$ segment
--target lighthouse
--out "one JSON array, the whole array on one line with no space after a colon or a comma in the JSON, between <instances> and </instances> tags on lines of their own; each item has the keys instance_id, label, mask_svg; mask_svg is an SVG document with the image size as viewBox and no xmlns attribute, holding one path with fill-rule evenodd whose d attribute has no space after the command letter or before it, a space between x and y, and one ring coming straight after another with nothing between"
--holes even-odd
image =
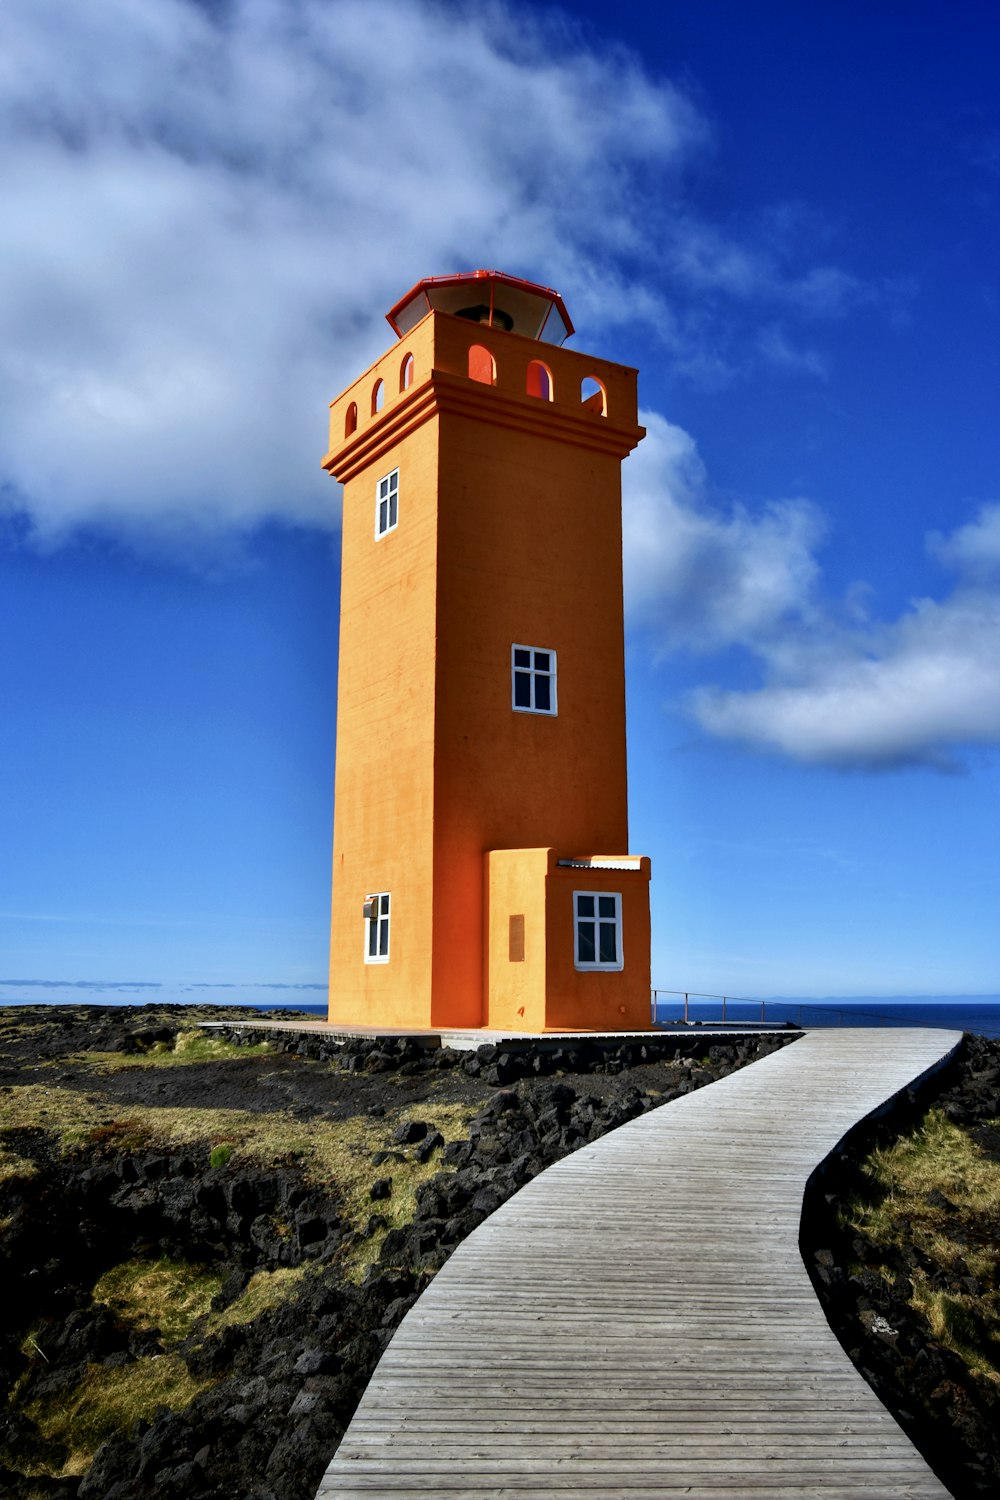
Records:
<instances>
[{"instance_id":1,"label":"lighthouse","mask_svg":"<svg viewBox=\"0 0 1000 1500\"><path fill-rule=\"evenodd\" d=\"M344 484L329 1011L331 1023L384 1030L486 1028L529 1033L647 1029L650 1011L649 860L628 851L620 464L644 435L637 421L636 370L562 347L574 328L558 293L497 271L423 279L386 315L397 341L330 406L330 443L322 466Z\"/></svg>"}]
</instances>

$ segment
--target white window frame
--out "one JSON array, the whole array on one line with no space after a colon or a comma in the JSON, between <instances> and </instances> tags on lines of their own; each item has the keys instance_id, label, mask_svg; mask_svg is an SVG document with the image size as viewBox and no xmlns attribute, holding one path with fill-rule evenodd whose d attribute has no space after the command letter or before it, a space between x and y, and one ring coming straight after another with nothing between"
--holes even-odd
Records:
<instances>
[{"instance_id":1,"label":"white window frame","mask_svg":"<svg viewBox=\"0 0 1000 1500\"><path fill-rule=\"evenodd\" d=\"M375 539L378 540L395 530L398 524L399 470L398 467L378 480L376 486L375 517ZM385 524L382 523L383 505L385 509Z\"/></svg>"},{"instance_id":2,"label":"white window frame","mask_svg":"<svg viewBox=\"0 0 1000 1500\"><path fill-rule=\"evenodd\" d=\"M573 945L574 965L577 970L611 972L620 970L624 967L621 904L621 892L589 891L573 891ZM600 926L613 923L615 935L616 959L612 962L600 960ZM594 926L594 949L595 957L593 961L581 960L579 956L579 944L580 928L584 923ZM580 913L580 898L592 898L595 903L592 915ZM614 902L613 916L603 915L599 904L601 900Z\"/></svg>"},{"instance_id":3,"label":"white window frame","mask_svg":"<svg viewBox=\"0 0 1000 1500\"><path fill-rule=\"evenodd\" d=\"M389 962L390 954L390 936L391 896L389 892L373 893L366 897L365 906L375 902L375 910L371 916L366 914L364 918L364 960L366 964L380 964ZM381 951L384 938L384 952ZM371 952L374 945L375 953Z\"/></svg>"},{"instance_id":4,"label":"white window frame","mask_svg":"<svg viewBox=\"0 0 1000 1500\"><path fill-rule=\"evenodd\" d=\"M540 714L546 716L556 716L558 711L557 700L557 654L553 649L514 643L511 649L511 704L514 712ZM518 675L528 677L530 702L527 706L516 702L516 687ZM547 679L549 686L550 706L546 708L536 706L536 692L538 680ZM548 671L535 667L535 654L543 654L549 658L550 666ZM528 653L530 659L527 665L517 662L517 652Z\"/></svg>"}]
</instances>

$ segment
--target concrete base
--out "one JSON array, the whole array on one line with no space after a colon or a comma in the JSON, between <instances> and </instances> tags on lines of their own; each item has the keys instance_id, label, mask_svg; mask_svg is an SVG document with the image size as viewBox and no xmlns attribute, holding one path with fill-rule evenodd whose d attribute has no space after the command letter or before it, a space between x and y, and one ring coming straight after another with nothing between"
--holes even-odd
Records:
<instances>
[{"instance_id":1,"label":"concrete base","mask_svg":"<svg viewBox=\"0 0 1000 1500\"><path fill-rule=\"evenodd\" d=\"M475 1051L479 1046L496 1045L516 1049L532 1047L549 1051L568 1044L595 1043L614 1046L626 1042L638 1042L675 1036L732 1038L741 1034L769 1034L787 1036L792 1028L757 1024L712 1024L675 1022L644 1030L604 1032L554 1031L536 1033L483 1029L437 1031L399 1028L349 1027L322 1021L251 1021L241 1018L200 1023L204 1029L218 1028L286 1031L324 1035L335 1041L358 1039L404 1038L429 1049L447 1047L457 1050Z\"/></svg>"}]
</instances>

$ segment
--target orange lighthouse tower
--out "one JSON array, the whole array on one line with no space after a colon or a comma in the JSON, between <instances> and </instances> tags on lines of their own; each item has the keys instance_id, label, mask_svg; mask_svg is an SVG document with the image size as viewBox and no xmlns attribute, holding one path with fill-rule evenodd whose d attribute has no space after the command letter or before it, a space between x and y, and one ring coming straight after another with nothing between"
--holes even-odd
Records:
<instances>
[{"instance_id":1,"label":"orange lighthouse tower","mask_svg":"<svg viewBox=\"0 0 1000 1500\"><path fill-rule=\"evenodd\" d=\"M387 1028L500 1028L520 1031L645 1029L650 1022L649 859L624 853L628 849L620 465L638 441L636 371L561 347L574 329L559 294L495 271L422 280L387 315L399 341L332 403L328 469L344 486L330 993L331 1022Z\"/></svg>"}]
</instances>

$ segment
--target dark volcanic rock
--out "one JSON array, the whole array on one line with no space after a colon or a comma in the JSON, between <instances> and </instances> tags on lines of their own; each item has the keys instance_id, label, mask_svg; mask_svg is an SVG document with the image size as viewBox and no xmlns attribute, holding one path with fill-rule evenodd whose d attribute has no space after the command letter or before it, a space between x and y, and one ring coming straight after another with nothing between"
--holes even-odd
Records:
<instances>
[{"instance_id":1,"label":"dark volcanic rock","mask_svg":"<svg viewBox=\"0 0 1000 1500\"><path fill-rule=\"evenodd\" d=\"M43 1130L10 1132L6 1143L36 1164L36 1174L0 1185L0 1274L20 1295L0 1300L0 1374L8 1391L18 1385L20 1408L7 1410L7 1455L56 1467L66 1454L45 1440L21 1409L45 1391L58 1397L79 1379L88 1362L123 1368L164 1348L159 1331L128 1329L109 1308L93 1304L91 1289L105 1269L131 1258L183 1260L225 1272L212 1313L231 1307L257 1271L308 1265L311 1269L289 1300L246 1323L194 1333L174 1350L204 1388L182 1412L159 1411L103 1444L84 1478L58 1481L0 1472L0 1492L118 1500L310 1500L391 1332L457 1243L511 1194L559 1157L682 1091L693 1066L707 1082L776 1044L737 1038L718 1055L696 1034L515 1052L486 1045L473 1054L421 1048L407 1039L334 1043L320 1034L270 1033L271 1055L163 1068L120 1069L99 1076L110 1110L191 1104L290 1111L296 1116L386 1118L387 1139L402 1110L414 1117L432 1093L479 1109L466 1140L449 1143L426 1121L411 1117L396 1133L396 1150L375 1152L369 1198L376 1208L360 1231L344 1220L337 1183L311 1184L291 1162L264 1170L233 1159L211 1168L207 1147L123 1149L114 1122L77 1158L63 1156ZM73 1052L149 1053L192 1019L185 1008L90 1014L85 1007L64 1017L46 1007L42 1029L3 1045L22 1071ZM396 1201L387 1172L435 1160L442 1168L419 1189L413 1222L385 1230ZM357 1286L341 1272L342 1251L375 1237L377 1257ZM93 1088L96 1077L75 1061L59 1086ZM228 1037L244 1047L264 1034L233 1029ZM24 1341L31 1329L42 1356Z\"/></svg>"},{"instance_id":2,"label":"dark volcanic rock","mask_svg":"<svg viewBox=\"0 0 1000 1500\"><path fill-rule=\"evenodd\" d=\"M887 1112L858 1126L810 1181L804 1205L801 1235L803 1256L831 1326L855 1364L957 1500L994 1500L1000 1492L1000 1390L994 1380L977 1376L963 1360L938 1341L912 1304L912 1273L920 1269L938 1291L980 1295L983 1291L960 1257L949 1267L934 1265L912 1240L912 1227L905 1218L896 1220L895 1249L875 1245L864 1235L839 1225L838 1204L870 1194L871 1186L859 1166L872 1149L915 1127L930 1102L972 1134L999 1111L994 1085L1000 1043L966 1035L954 1059L919 1091L905 1091ZM973 1318L964 1332L967 1343L995 1351L987 1328L975 1329ZM928 1203L951 1218L956 1208L938 1189L927 1194Z\"/></svg>"}]
</instances>

